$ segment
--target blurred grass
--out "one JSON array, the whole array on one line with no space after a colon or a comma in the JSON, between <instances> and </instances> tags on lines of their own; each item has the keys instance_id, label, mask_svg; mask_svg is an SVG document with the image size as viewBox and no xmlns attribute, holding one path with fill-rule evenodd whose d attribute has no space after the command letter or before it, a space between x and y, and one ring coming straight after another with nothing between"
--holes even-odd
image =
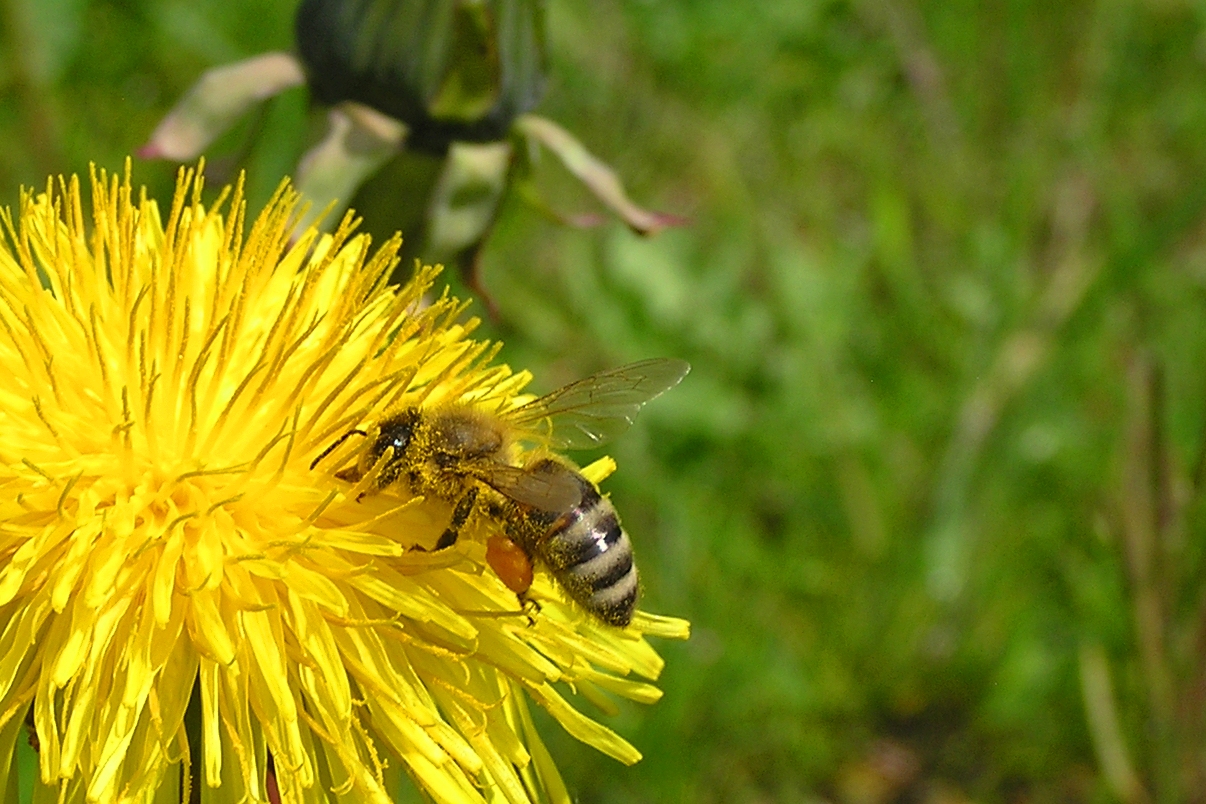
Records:
<instances>
[{"instance_id":1,"label":"blurred grass","mask_svg":"<svg viewBox=\"0 0 1206 804\"><path fill-rule=\"evenodd\" d=\"M730 2L719 0L550 4L551 84L540 112L562 123L619 170L638 202L691 216L692 225L643 242L615 224L593 232L561 230L512 200L485 254L485 279L504 315L485 330L505 340L508 361L534 369L542 391L600 368L655 354L688 358L695 370L612 450L622 469L607 485L638 545L647 607L693 620L691 642L666 645L665 700L650 709L626 708L612 723L647 755L625 770L544 724L577 801L1103 801L1125 793L1098 760L1080 685L1085 667L1109 672L1123 747L1151 801L1201 801L1204 775L1202 446L1206 395L1206 10L1188 2ZM292 3L5 1L0 19L0 199L12 203L18 183L42 185L48 172L116 168L205 67L290 44ZM214 149L211 184L247 166L252 197L263 200L313 136L321 117L298 91L278 98ZM357 200L373 233L410 227L419 204L405 180L432 173L429 164L399 162ZM561 210L589 209L588 198L549 160L538 167L538 184ZM173 167L136 163L136 179L166 198Z\"/></svg>"}]
</instances>

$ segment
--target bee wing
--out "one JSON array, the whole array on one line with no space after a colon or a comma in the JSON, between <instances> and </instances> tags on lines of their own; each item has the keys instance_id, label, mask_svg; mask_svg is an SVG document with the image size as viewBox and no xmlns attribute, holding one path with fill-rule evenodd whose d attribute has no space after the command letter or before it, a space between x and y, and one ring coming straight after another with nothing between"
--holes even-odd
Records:
<instances>
[{"instance_id":1,"label":"bee wing","mask_svg":"<svg viewBox=\"0 0 1206 804\"><path fill-rule=\"evenodd\" d=\"M491 464L477 469L475 473L483 482L514 501L548 512L563 512L571 510L581 502L582 488L574 475L568 472L546 473L534 473L521 468L502 464Z\"/></svg>"},{"instance_id":2,"label":"bee wing","mask_svg":"<svg viewBox=\"0 0 1206 804\"><path fill-rule=\"evenodd\" d=\"M679 383L690 369L689 363L678 359L659 358L637 362L600 372L567 385L507 413L507 420L523 429L547 436L548 445L556 449L586 449L604 444L627 430L645 404Z\"/></svg>"}]
</instances>

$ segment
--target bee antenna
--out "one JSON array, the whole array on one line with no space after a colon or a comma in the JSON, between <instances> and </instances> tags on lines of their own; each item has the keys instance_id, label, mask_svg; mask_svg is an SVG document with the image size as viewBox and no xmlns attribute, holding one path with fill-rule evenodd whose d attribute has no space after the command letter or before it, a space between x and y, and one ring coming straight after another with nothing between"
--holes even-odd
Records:
<instances>
[{"instance_id":1,"label":"bee antenna","mask_svg":"<svg viewBox=\"0 0 1206 804\"><path fill-rule=\"evenodd\" d=\"M367 436L367 432L357 429L352 429L344 434L332 444L325 449L310 465L310 470L312 470L325 458L330 454L352 435Z\"/></svg>"}]
</instances>

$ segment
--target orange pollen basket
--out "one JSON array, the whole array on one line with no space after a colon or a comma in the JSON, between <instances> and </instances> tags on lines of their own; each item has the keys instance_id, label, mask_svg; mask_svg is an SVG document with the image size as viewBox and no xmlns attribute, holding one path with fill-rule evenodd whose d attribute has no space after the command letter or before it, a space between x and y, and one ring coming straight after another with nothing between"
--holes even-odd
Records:
<instances>
[{"instance_id":1,"label":"orange pollen basket","mask_svg":"<svg viewBox=\"0 0 1206 804\"><path fill-rule=\"evenodd\" d=\"M533 580L533 570L531 561L522 548L513 541L503 536L493 536L488 539L486 557L487 562L507 587L518 595L529 590Z\"/></svg>"}]
</instances>

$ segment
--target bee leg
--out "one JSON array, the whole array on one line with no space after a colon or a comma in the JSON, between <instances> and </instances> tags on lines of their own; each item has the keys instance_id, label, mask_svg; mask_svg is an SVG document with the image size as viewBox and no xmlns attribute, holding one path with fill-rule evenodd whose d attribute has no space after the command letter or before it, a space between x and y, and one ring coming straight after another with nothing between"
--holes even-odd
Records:
<instances>
[{"instance_id":1,"label":"bee leg","mask_svg":"<svg viewBox=\"0 0 1206 804\"><path fill-rule=\"evenodd\" d=\"M527 592L518 594L517 596L521 605L521 611L527 617L529 628L535 625L535 615L541 612L542 608L540 603L535 599L528 597Z\"/></svg>"},{"instance_id":2,"label":"bee leg","mask_svg":"<svg viewBox=\"0 0 1206 804\"><path fill-rule=\"evenodd\" d=\"M456 543L460 528L464 526L472 512L478 493L478 488L470 488L461 498L454 509L449 525L437 542L434 549L438 550L450 547Z\"/></svg>"}]
</instances>

